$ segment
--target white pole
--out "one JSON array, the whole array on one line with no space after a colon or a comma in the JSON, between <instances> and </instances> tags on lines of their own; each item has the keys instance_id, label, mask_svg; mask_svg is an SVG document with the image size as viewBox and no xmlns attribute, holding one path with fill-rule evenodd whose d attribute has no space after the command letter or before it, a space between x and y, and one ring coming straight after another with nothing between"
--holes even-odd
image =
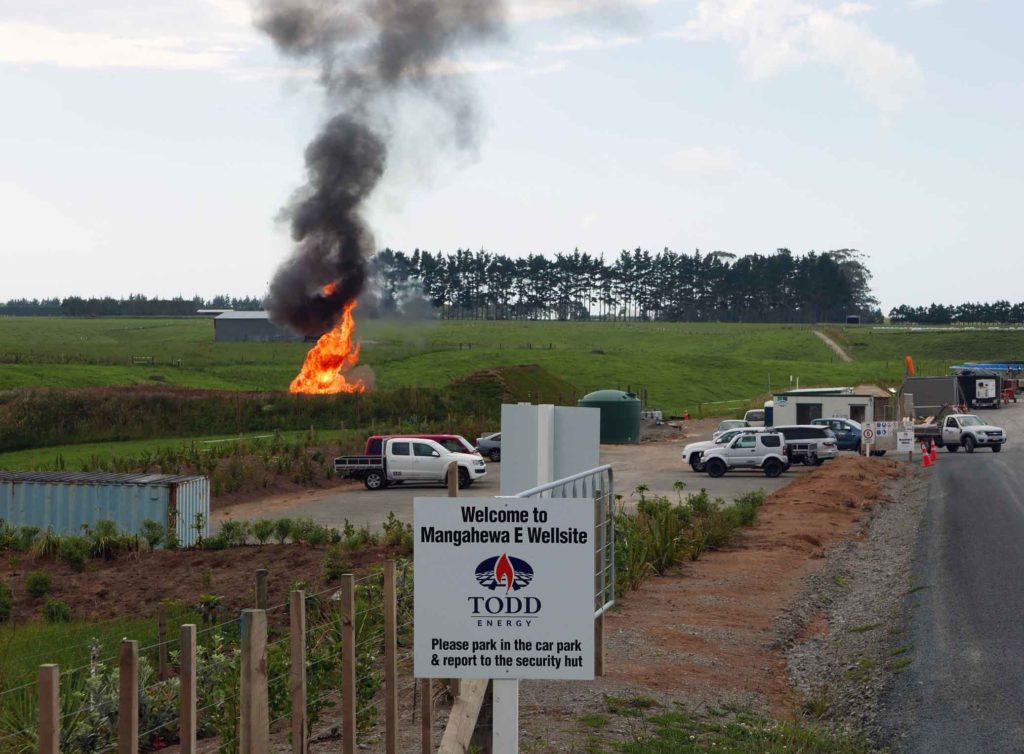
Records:
<instances>
[{"instance_id":1,"label":"white pole","mask_svg":"<svg viewBox=\"0 0 1024 754\"><path fill-rule=\"evenodd\" d=\"M493 679L492 683L493 713L493 727L492 744L493 754L518 754L519 702L519 681L512 679Z\"/></svg>"}]
</instances>

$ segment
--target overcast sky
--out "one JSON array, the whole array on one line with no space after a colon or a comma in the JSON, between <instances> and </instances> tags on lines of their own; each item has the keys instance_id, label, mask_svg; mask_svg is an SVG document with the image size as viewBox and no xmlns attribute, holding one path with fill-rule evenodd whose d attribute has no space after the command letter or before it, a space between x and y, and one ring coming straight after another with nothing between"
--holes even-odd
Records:
<instances>
[{"instance_id":1,"label":"overcast sky","mask_svg":"<svg viewBox=\"0 0 1024 754\"><path fill-rule=\"evenodd\" d=\"M749 252L857 247L867 255L881 305L1021 299L1024 101L1023 3L1016 0L620 0L512 0L508 39L451 62L444 75L468 76L478 95L483 128L477 153L453 155L433 139L417 113L408 112L385 179L369 211L379 247L454 251L458 246L519 255L579 250L612 257L624 248ZM246 0L0 0L0 298L81 295L261 294L290 241L274 215L302 180L302 150L328 112L310 72L282 62L253 24Z\"/></svg>"}]
</instances>

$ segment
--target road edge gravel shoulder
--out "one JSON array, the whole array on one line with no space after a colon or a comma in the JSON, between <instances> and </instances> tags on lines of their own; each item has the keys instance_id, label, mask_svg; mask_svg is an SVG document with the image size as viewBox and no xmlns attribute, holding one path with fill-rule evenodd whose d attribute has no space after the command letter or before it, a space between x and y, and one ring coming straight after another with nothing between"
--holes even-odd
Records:
<instances>
[{"instance_id":1,"label":"road edge gravel shoulder","mask_svg":"<svg viewBox=\"0 0 1024 754\"><path fill-rule=\"evenodd\" d=\"M825 551L826 564L805 579L804 588L776 624L777 644L786 657L788 682L804 715L847 734L860 734L884 750L885 736L880 723L882 698L902 668L914 660L914 648L905 644L906 598L913 588L911 577L917 537L926 501L927 478L915 472L884 485L887 501L874 507L861 522L855 534Z\"/></svg>"}]
</instances>

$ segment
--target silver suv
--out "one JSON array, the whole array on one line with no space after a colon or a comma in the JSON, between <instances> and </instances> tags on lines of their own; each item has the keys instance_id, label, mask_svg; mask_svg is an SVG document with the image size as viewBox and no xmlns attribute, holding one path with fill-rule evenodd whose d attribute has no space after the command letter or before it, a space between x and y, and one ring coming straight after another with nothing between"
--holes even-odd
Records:
<instances>
[{"instance_id":1,"label":"silver suv","mask_svg":"<svg viewBox=\"0 0 1024 754\"><path fill-rule=\"evenodd\" d=\"M819 465L826 460L837 458L839 454L838 444L835 435L829 427L817 425L789 425L772 428L783 434L789 458L792 463L802 463L806 465Z\"/></svg>"},{"instance_id":2,"label":"silver suv","mask_svg":"<svg viewBox=\"0 0 1024 754\"><path fill-rule=\"evenodd\" d=\"M790 466L786 451L784 437L780 432L770 431L738 434L729 444L719 445L703 453L703 462L708 474L713 477L722 477L728 470L743 469L759 469L768 477L777 477Z\"/></svg>"}]
</instances>

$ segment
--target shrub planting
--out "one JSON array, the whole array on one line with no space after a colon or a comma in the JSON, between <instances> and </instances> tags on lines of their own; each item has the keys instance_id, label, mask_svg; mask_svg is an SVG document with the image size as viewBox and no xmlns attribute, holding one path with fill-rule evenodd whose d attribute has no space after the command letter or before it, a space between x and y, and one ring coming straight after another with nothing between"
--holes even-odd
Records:
<instances>
[{"instance_id":1,"label":"shrub planting","mask_svg":"<svg viewBox=\"0 0 1024 754\"><path fill-rule=\"evenodd\" d=\"M151 519L146 519L142 524L140 528L140 535L151 550L157 548L164 542L166 531L164 525Z\"/></svg>"},{"instance_id":2,"label":"shrub planting","mask_svg":"<svg viewBox=\"0 0 1024 754\"><path fill-rule=\"evenodd\" d=\"M28 575L25 580L25 589L33 597L41 597L50 592L51 588L51 578L49 574L44 572L33 572Z\"/></svg>"},{"instance_id":3,"label":"shrub planting","mask_svg":"<svg viewBox=\"0 0 1024 754\"><path fill-rule=\"evenodd\" d=\"M86 563L90 550L90 546L88 540L84 537L74 536L62 537L59 559L76 572L81 572L85 570Z\"/></svg>"},{"instance_id":4,"label":"shrub planting","mask_svg":"<svg viewBox=\"0 0 1024 754\"><path fill-rule=\"evenodd\" d=\"M238 521L230 519L225 519L221 524L219 537L223 539L226 546L233 547L242 546L246 544L252 527L248 521Z\"/></svg>"},{"instance_id":5,"label":"shrub planting","mask_svg":"<svg viewBox=\"0 0 1024 754\"><path fill-rule=\"evenodd\" d=\"M270 519L261 519L252 523L252 532L257 541L261 545L266 544L274 534L275 528L275 522Z\"/></svg>"},{"instance_id":6,"label":"shrub planting","mask_svg":"<svg viewBox=\"0 0 1024 754\"><path fill-rule=\"evenodd\" d=\"M741 527L751 525L764 498L763 491L747 493L730 506L720 499L712 500L704 489L674 503L664 496L646 497L646 488L638 488L639 501L635 512L626 512L621 506L616 518L616 588L619 593L635 589L652 573L661 575L685 559L697 561L705 550L723 548Z\"/></svg>"},{"instance_id":7,"label":"shrub planting","mask_svg":"<svg viewBox=\"0 0 1024 754\"><path fill-rule=\"evenodd\" d=\"M45 620L52 623L63 623L70 622L71 618L70 608L65 602L58 600L49 600L44 604L43 611L43 615Z\"/></svg>"}]
</instances>

